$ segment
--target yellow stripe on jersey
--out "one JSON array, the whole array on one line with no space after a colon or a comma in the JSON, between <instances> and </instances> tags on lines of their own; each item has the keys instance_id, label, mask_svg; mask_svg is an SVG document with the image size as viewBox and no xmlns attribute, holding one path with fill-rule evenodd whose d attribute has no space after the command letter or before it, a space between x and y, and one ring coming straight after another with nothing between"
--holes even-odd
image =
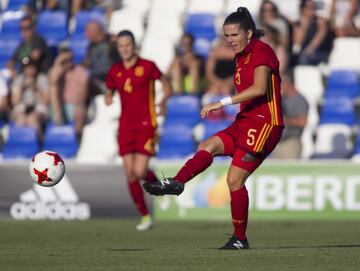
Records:
<instances>
[{"instance_id":1,"label":"yellow stripe on jersey","mask_svg":"<svg viewBox=\"0 0 360 271\"><path fill-rule=\"evenodd\" d=\"M265 129L263 134L259 140L259 144L257 144L256 148L253 150L256 152L260 152L262 148L264 142L267 138L268 134L268 132L271 128L271 125L270 124L266 124L266 129Z\"/></svg>"},{"instance_id":2,"label":"yellow stripe on jersey","mask_svg":"<svg viewBox=\"0 0 360 271\"><path fill-rule=\"evenodd\" d=\"M273 101L274 115L275 123L272 124L277 125L279 124L278 120L278 116L276 104L277 104L276 101L275 83L275 76L273 73L272 78L272 83L273 97Z\"/></svg>"},{"instance_id":3,"label":"yellow stripe on jersey","mask_svg":"<svg viewBox=\"0 0 360 271\"><path fill-rule=\"evenodd\" d=\"M271 78L269 80L269 90L267 94L268 101L268 105L271 117L271 124L276 125L278 125L278 120L276 104L275 84L275 76L271 74Z\"/></svg>"},{"instance_id":4,"label":"yellow stripe on jersey","mask_svg":"<svg viewBox=\"0 0 360 271\"><path fill-rule=\"evenodd\" d=\"M262 151L264 145L272 130L273 126L271 125L269 125L269 126L265 133L264 134L263 139L261 141L260 145L258 147L255 151L258 152Z\"/></svg>"},{"instance_id":5,"label":"yellow stripe on jersey","mask_svg":"<svg viewBox=\"0 0 360 271\"><path fill-rule=\"evenodd\" d=\"M155 107L155 102L154 98L155 94L154 89L154 81L152 80L150 80L149 85L149 107L151 123L152 127L157 127L157 121Z\"/></svg>"},{"instance_id":6,"label":"yellow stripe on jersey","mask_svg":"<svg viewBox=\"0 0 360 271\"><path fill-rule=\"evenodd\" d=\"M260 143L260 142L265 130L268 128L266 127L270 125L265 123L262 129L261 130L261 131L257 140L255 144L254 150L255 152L257 148L259 143Z\"/></svg>"},{"instance_id":7,"label":"yellow stripe on jersey","mask_svg":"<svg viewBox=\"0 0 360 271\"><path fill-rule=\"evenodd\" d=\"M272 96L272 88L271 79L269 79L269 88L267 92L268 105L271 117L271 122L273 125L274 121L274 114L272 104L273 97Z\"/></svg>"}]
</instances>

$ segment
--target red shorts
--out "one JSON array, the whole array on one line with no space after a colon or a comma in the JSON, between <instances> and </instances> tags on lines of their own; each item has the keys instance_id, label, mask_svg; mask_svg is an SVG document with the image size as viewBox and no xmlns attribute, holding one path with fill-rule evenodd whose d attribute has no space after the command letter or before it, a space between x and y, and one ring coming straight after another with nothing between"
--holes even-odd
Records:
<instances>
[{"instance_id":1,"label":"red shorts","mask_svg":"<svg viewBox=\"0 0 360 271\"><path fill-rule=\"evenodd\" d=\"M123 156L130 153L137 153L144 154L150 156L155 155L155 148L158 138L155 128L151 127L124 128L119 125L118 135L119 155Z\"/></svg>"},{"instance_id":2,"label":"red shorts","mask_svg":"<svg viewBox=\"0 0 360 271\"><path fill-rule=\"evenodd\" d=\"M233 157L232 164L245 170L252 173L273 150L281 138L283 126L276 126L251 119L242 117L238 117L229 127L215 134L217 136L223 141L224 147L224 154L229 155Z\"/></svg>"}]
</instances>

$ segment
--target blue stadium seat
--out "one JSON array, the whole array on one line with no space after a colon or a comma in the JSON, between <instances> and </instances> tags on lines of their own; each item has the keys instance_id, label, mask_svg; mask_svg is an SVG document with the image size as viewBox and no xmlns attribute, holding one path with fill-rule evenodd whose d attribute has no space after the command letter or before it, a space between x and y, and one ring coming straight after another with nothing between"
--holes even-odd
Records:
<instances>
[{"instance_id":1,"label":"blue stadium seat","mask_svg":"<svg viewBox=\"0 0 360 271\"><path fill-rule=\"evenodd\" d=\"M60 125L48 124L45 134L44 144L43 149L53 151L58 153L62 156L66 158L70 158L75 156L77 152L78 148L78 144L75 130L74 125L70 124L64 125Z\"/></svg>"},{"instance_id":2,"label":"blue stadium seat","mask_svg":"<svg viewBox=\"0 0 360 271\"><path fill-rule=\"evenodd\" d=\"M24 6L27 6L29 2L29 0L9 0L5 10L10 10L14 11L19 10Z\"/></svg>"},{"instance_id":3,"label":"blue stadium seat","mask_svg":"<svg viewBox=\"0 0 360 271\"><path fill-rule=\"evenodd\" d=\"M21 18L25 15L24 12L20 11L7 11L2 13L2 24L0 36L4 39L6 38L8 39L12 39L21 40L20 29L20 22Z\"/></svg>"},{"instance_id":4,"label":"blue stadium seat","mask_svg":"<svg viewBox=\"0 0 360 271\"><path fill-rule=\"evenodd\" d=\"M185 124L191 127L195 126L196 124L200 122L200 101L197 96L189 95L175 95L170 98L167 104L166 123L176 123Z\"/></svg>"},{"instance_id":5,"label":"blue stadium seat","mask_svg":"<svg viewBox=\"0 0 360 271\"><path fill-rule=\"evenodd\" d=\"M203 38L196 38L194 42L193 48L196 55L202 58L207 59L210 53L211 49L211 41L208 40Z\"/></svg>"},{"instance_id":6,"label":"blue stadium seat","mask_svg":"<svg viewBox=\"0 0 360 271\"><path fill-rule=\"evenodd\" d=\"M3 155L4 159L30 158L36 154L40 149L39 143L38 141L37 132L34 128L26 126L22 126L10 125L9 128L9 134L7 142L4 144Z\"/></svg>"},{"instance_id":7,"label":"blue stadium seat","mask_svg":"<svg viewBox=\"0 0 360 271\"><path fill-rule=\"evenodd\" d=\"M171 124L165 124L163 128L163 132L160 139L159 146L159 151L157 157L159 159L179 159L184 158L189 155L195 152L196 148L196 144L193 138L192 131L187 125Z\"/></svg>"},{"instance_id":8,"label":"blue stadium seat","mask_svg":"<svg viewBox=\"0 0 360 271\"><path fill-rule=\"evenodd\" d=\"M88 39L87 39L83 37L72 37L69 41L69 46L73 53L75 63L81 63L84 59L86 55L87 50L89 43Z\"/></svg>"},{"instance_id":9,"label":"blue stadium seat","mask_svg":"<svg viewBox=\"0 0 360 271\"><path fill-rule=\"evenodd\" d=\"M1 37L0 40L0 68L4 68L5 67L7 62L12 55L15 49L16 49L20 42L19 40L7 39Z\"/></svg>"},{"instance_id":10,"label":"blue stadium seat","mask_svg":"<svg viewBox=\"0 0 360 271\"><path fill-rule=\"evenodd\" d=\"M328 77L327 86L326 85L325 95L337 95L346 96L354 98L360 94L360 86L359 75L357 71L347 70L337 70L330 73Z\"/></svg>"},{"instance_id":11,"label":"blue stadium seat","mask_svg":"<svg viewBox=\"0 0 360 271\"><path fill-rule=\"evenodd\" d=\"M84 37L85 35L85 28L87 24L91 21L95 21L99 22L103 25L105 25L105 17L104 13L99 10L94 10L90 11L81 11L76 14L75 19L75 29L73 33L72 34L73 37L79 37L77 36Z\"/></svg>"},{"instance_id":12,"label":"blue stadium seat","mask_svg":"<svg viewBox=\"0 0 360 271\"><path fill-rule=\"evenodd\" d=\"M359 85L359 75L357 71L353 70L333 70L329 75L327 79L327 85L348 85Z\"/></svg>"},{"instance_id":13,"label":"blue stadium seat","mask_svg":"<svg viewBox=\"0 0 360 271\"><path fill-rule=\"evenodd\" d=\"M328 95L324 97L324 101L322 109L320 115L320 124L325 124L336 123L350 125L350 126L355 124L355 119L356 117L354 103L353 99L351 97L332 95Z\"/></svg>"},{"instance_id":14,"label":"blue stadium seat","mask_svg":"<svg viewBox=\"0 0 360 271\"><path fill-rule=\"evenodd\" d=\"M202 140L204 140L208 138L218 132L224 129L229 126L232 122L228 120L205 120L203 121L204 129L204 135Z\"/></svg>"},{"instance_id":15,"label":"blue stadium seat","mask_svg":"<svg viewBox=\"0 0 360 271\"><path fill-rule=\"evenodd\" d=\"M189 14L186 21L185 26L185 32L190 33L195 39L202 38L206 39L210 41L211 41L217 37L217 35L215 27L215 17L213 14L201 13L195 13L193 14Z\"/></svg>"},{"instance_id":16,"label":"blue stadium seat","mask_svg":"<svg viewBox=\"0 0 360 271\"><path fill-rule=\"evenodd\" d=\"M37 17L37 32L44 37L46 41L48 46L55 46L65 39L66 39L68 34L67 29L67 16L65 12L61 11L44 11L39 13Z\"/></svg>"}]
</instances>

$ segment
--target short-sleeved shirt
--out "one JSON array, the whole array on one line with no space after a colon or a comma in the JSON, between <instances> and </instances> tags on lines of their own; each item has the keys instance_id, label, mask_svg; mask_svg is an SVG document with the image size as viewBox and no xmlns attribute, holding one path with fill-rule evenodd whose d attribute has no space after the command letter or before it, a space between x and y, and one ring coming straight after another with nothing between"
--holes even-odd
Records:
<instances>
[{"instance_id":1,"label":"short-sleeved shirt","mask_svg":"<svg viewBox=\"0 0 360 271\"><path fill-rule=\"evenodd\" d=\"M238 93L239 93L250 87L254 82L255 69L260 66L266 66L271 70L269 78L268 87L265 94L259 97L241 103L239 115L276 126L283 126L283 116L281 104L280 84L281 80L279 72L279 62L273 49L267 44L257 39L252 39L242 52L235 56L236 67L234 77L234 84Z\"/></svg>"},{"instance_id":2,"label":"short-sleeved shirt","mask_svg":"<svg viewBox=\"0 0 360 271\"><path fill-rule=\"evenodd\" d=\"M159 79L162 74L161 72L154 62L138 57L136 62L131 68L125 68L121 61L111 66L106 78L106 84L107 88L117 90L120 95L121 106L122 112L120 118L120 127L135 128L140 126L157 128L155 105L155 92L154 88L155 80Z\"/></svg>"},{"instance_id":3,"label":"short-sleeved shirt","mask_svg":"<svg viewBox=\"0 0 360 271\"><path fill-rule=\"evenodd\" d=\"M306 116L309 109L309 106L305 98L299 94L300 95L291 96L287 96L283 97L283 99L282 103L284 112L284 116L290 118L296 118L301 116L304 115ZM300 138L302 134L303 128L297 126L287 125L286 126L283 132L282 139L282 140L295 137Z\"/></svg>"},{"instance_id":4,"label":"short-sleeved shirt","mask_svg":"<svg viewBox=\"0 0 360 271\"><path fill-rule=\"evenodd\" d=\"M117 53L115 46L110 42L110 37L106 37L104 40L98 43L90 43L87 52L87 58L90 64L89 67L91 76L104 80L108 71L112 64L116 63L120 58Z\"/></svg>"},{"instance_id":5,"label":"short-sleeved shirt","mask_svg":"<svg viewBox=\"0 0 360 271\"><path fill-rule=\"evenodd\" d=\"M22 61L25 57L30 57L31 53L34 49L39 49L41 53L41 55L38 66L39 71L44 72L46 73L50 67L52 63L52 56L51 51L47 45L45 40L40 36L38 34L34 34L33 38L29 41L28 42L22 41L19 45L15 50L11 58L20 68Z\"/></svg>"}]
</instances>

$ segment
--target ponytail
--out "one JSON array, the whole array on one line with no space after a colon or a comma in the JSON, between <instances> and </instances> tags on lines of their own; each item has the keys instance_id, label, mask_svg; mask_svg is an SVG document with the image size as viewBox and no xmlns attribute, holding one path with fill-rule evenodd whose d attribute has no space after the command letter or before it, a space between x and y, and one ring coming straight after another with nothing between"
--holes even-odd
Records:
<instances>
[{"instance_id":1,"label":"ponytail","mask_svg":"<svg viewBox=\"0 0 360 271\"><path fill-rule=\"evenodd\" d=\"M264 31L261 29L257 29L254 21L249 11L246 7L239 7L236 12L231 13L224 21L224 25L234 24L238 24L244 31L252 30L253 34L253 37L258 39L264 36Z\"/></svg>"}]
</instances>

